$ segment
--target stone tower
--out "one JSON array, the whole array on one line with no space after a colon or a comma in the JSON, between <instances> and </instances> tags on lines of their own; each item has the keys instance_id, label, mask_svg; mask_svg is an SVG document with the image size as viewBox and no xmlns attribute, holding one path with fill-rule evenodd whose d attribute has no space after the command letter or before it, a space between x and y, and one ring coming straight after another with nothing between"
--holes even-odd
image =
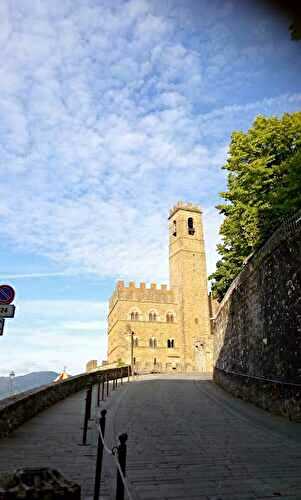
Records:
<instances>
[{"instance_id":1,"label":"stone tower","mask_svg":"<svg viewBox=\"0 0 301 500\"><path fill-rule=\"evenodd\" d=\"M181 342L183 349L183 362L186 371L194 370L207 371L212 370L212 353L208 297L206 264L201 209L196 205L179 202L170 212L169 219L169 254L170 286L175 292L179 306L179 332L182 337Z\"/></svg>"}]
</instances>

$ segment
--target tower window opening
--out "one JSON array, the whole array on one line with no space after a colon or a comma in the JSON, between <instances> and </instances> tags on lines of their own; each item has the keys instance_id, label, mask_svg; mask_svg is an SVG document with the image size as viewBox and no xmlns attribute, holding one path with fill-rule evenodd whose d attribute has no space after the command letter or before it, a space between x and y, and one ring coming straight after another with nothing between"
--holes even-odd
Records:
<instances>
[{"instance_id":1,"label":"tower window opening","mask_svg":"<svg viewBox=\"0 0 301 500\"><path fill-rule=\"evenodd\" d=\"M177 235L177 231L176 222L174 219L173 224L173 234L172 232L173 236L175 236Z\"/></svg>"},{"instance_id":2,"label":"tower window opening","mask_svg":"<svg viewBox=\"0 0 301 500\"><path fill-rule=\"evenodd\" d=\"M174 348L174 339L168 339L167 343L167 347L170 348Z\"/></svg>"},{"instance_id":3,"label":"tower window opening","mask_svg":"<svg viewBox=\"0 0 301 500\"><path fill-rule=\"evenodd\" d=\"M195 231L193 223L193 219L194 218L190 217L188 219L188 234L190 235L194 235L195 233Z\"/></svg>"},{"instance_id":4,"label":"tower window opening","mask_svg":"<svg viewBox=\"0 0 301 500\"><path fill-rule=\"evenodd\" d=\"M149 340L149 347L152 348L153 346L153 340L151 337Z\"/></svg>"},{"instance_id":5,"label":"tower window opening","mask_svg":"<svg viewBox=\"0 0 301 500\"><path fill-rule=\"evenodd\" d=\"M166 321L169 323L170 321L171 323L174 322L174 318L173 314L169 313L167 313L166 317Z\"/></svg>"},{"instance_id":6,"label":"tower window opening","mask_svg":"<svg viewBox=\"0 0 301 500\"><path fill-rule=\"evenodd\" d=\"M139 341L137 337L134 339L134 347L138 347L139 345Z\"/></svg>"},{"instance_id":7,"label":"tower window opening","mask_svg":"<svg viewBox=\"0 0 301 500\"><path fill-rule=\"evenodd\" d=\"M139 315L137 311L135 314L135 320L138 320L139 319Z\"/></svg>"},{"instance_id":8,"label":"tower window opening","mask_svg":"<svg viewBox=\"0 0 301 500\"><path fill-rule=\"evenodd\" d=\"M149 321L155 321L157 320L157 316L155 312L150 312L149 315Z\"/></svg>"},{"instance_id":9,"label":"tower window opening","mask_svg":"<svg viewBox=\"0 0 301 500\"><path fill-rule=\"evenodd\" d=\"M154 359L154 365L158 364L157 363L157 361L155 357Z\"/></svg>"},{"instance_id":10,"label":"tower window opening","mask_svg":"<svg viewBox=\"0 0 301 500\"><path fill-rule=\"evenodd\" d=\"M135 313L133 312L131 312L131 320L134 320L135 318Z\"/></svg>"},{"instance_id":11,"label":"tower window opening","mask_svg":"<svg viewBox=\"0 0 301 500\"><path fill-rule=\"evenodd\" d=\"M157 341L156 339L152 337L152 338L149 339L149 347L152 348L156 348L157 346Z\"/></svg>"},{"instance_id":12,"label":"tower window opening","mask_svg":"<svg viewBox=\"0 0 301 500\"><path fill-rule=\"evenodd\" d=\"M139 319L139 313L134 311L135 312L131 312L130 316L131 320L136 321L140 320Z\"/></svg>"}]
</instances>

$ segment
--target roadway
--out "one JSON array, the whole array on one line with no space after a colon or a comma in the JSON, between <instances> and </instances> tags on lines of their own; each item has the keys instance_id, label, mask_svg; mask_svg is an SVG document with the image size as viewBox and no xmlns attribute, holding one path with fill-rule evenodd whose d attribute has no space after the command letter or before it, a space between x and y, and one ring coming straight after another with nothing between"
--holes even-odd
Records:
<instances>
[{"instance_id":1,"label":"roadway","mask_svg":"<svg viewBox=\"0 0 301 500\"><path fill-rule=\"evenodd\" d=\"M301 425L271 415L226 393L205 376L162 376L154 375L137 378L134 382L121 384L100 407L107 409L106 440L110 448L116 444L118 434L128 432L127 476L133 500L265 500L279 498L283 500L301 500ZM8 471L23 466L49 466L59 469L67 478L81 483L85 500L92 499L93 488L96 442L95 422L91 422L88 437L89 447L79 447L83 417L84 393L79 393L45 411L37 416L0 442L0 471ZM111 456L105 454L104 471L101 499L110 500L114 497L115 470ZM99 409L94 408L95 418Z\"/></svg>"}]
</instances>

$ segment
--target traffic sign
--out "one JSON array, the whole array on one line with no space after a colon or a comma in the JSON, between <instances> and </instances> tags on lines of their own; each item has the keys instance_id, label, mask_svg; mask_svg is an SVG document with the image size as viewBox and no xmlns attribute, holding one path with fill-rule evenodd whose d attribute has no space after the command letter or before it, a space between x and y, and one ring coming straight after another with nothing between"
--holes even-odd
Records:
<instances>
[{"instance_id":1,"label":"traffic sign","mask_svg":"<svg viewBox=\"0 0 301 500\"><path fill-rule=\"evenodd\" d=\"M4 285L0 285L0 304L11 304L13 301L15 297L15 292L13 287L9 285L3 284Z\"/></svg>"},{"instance_id":2,"label":"traffic sign","mask_svg":"<svg viewBox=\"0 0 301 500\"><path fill-rule=\"evenodd\" d=\"M10 305L0 304L0 318L13 318L15 313L15 307L14 305Z\"/></svg>"},{"instance_id":3,"label":"traffic sign","mask_svg":"<svg viewBox=\"0 0 301 500\"><path fill-rule=\"evenodd\" d=\"M4 327L5 320L0 318L0 336L1 336L3 335Z\"/></svg>"}]
</instances>

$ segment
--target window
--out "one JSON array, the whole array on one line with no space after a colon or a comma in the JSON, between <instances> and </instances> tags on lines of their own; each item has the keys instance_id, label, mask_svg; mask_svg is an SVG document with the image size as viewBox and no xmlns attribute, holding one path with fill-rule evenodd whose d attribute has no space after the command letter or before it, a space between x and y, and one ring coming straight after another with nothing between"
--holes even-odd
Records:
<instances>
[{"instance_id":1,"label":"window","mask_svg":"<svg viewBox=\"0 0 301 500\"><path fill-rule=\"evenodd\" d=\"M149 315L149 321L156 321L157 317L155 312L150 312Z\"/></svg>"},{"instance_id":2,"label":"window","mask_svg":"<svg viewBox=\"0 0 301 500\"><path fill-rule=\"evenodd\" d=\"M173 314L169 313L167 313L166 317L166 321L168 322L172 322L170 323L174 322L174 318Z\"/></svg>"},{"instance_id":3,"label":"window","mask_svg":"<svg viewBox=\"0 0 301 500\"><path fill-rule=\"evenodd\" d=\"M154 360L154 367L157 363L157 361L155 357Z\"/></svg>"},{"instance_id":4,"label":"window","mask_svg":"<svg viewBox=\"0 0 301 500\"><path fill-rule=\"evenodd\" d=\"M137 321L139 320L139 313L135 311L133 311L132 313L131 311L130 317L133 322L134 320Z\"/></svg>"},{"instance_id":5,"label":"window","mask_svg":"<svg viewBox=\"0 0 301 500\"><path fill-rule=\"evenodd\" d=\"M167 343L167 347L170 348L174 348L174 339L168 339Z\"/></svg>"},{"instance_id":6,"label":"window","mask_svg":"<svg viewBox=\"0 0 301 500\"><path fill-rule=\"evenodd\" d=\"M156 339L152 337L152 338L149 339L149 347L152 348L156 348L157 346L157 341Z\"/></svg>"},{"instance_id":7,"label":"window","mask_svg":"<svg viewBox=\"0 0 301 500\"><path fill-rule=\"evenodd\" d=\"M188 234L190 235L194 235L195 231L193 224L193 219L194 218L190 217L188 219Z\"/></svg>"},{"instance_id":8,"label":"window","mask_svg":"<svg viewBox=\"0 0 301 500\"><path fill-rule=\"evenodd\" d=\"M172 232L173 236L174 236L178 235L177 234L176 222L174 219L173 224L173 234Z\"/></svg>"},{"instance_id":9,"label":"window","mask_svg":"<svg viewBox=\"0 0 301 500\"><path fill-rule=\"evenodd\" d=\"M137 337L135 338L134 339L134 347L138 347L139 346L139 342Z\"/></svg>"}]
</instances>

